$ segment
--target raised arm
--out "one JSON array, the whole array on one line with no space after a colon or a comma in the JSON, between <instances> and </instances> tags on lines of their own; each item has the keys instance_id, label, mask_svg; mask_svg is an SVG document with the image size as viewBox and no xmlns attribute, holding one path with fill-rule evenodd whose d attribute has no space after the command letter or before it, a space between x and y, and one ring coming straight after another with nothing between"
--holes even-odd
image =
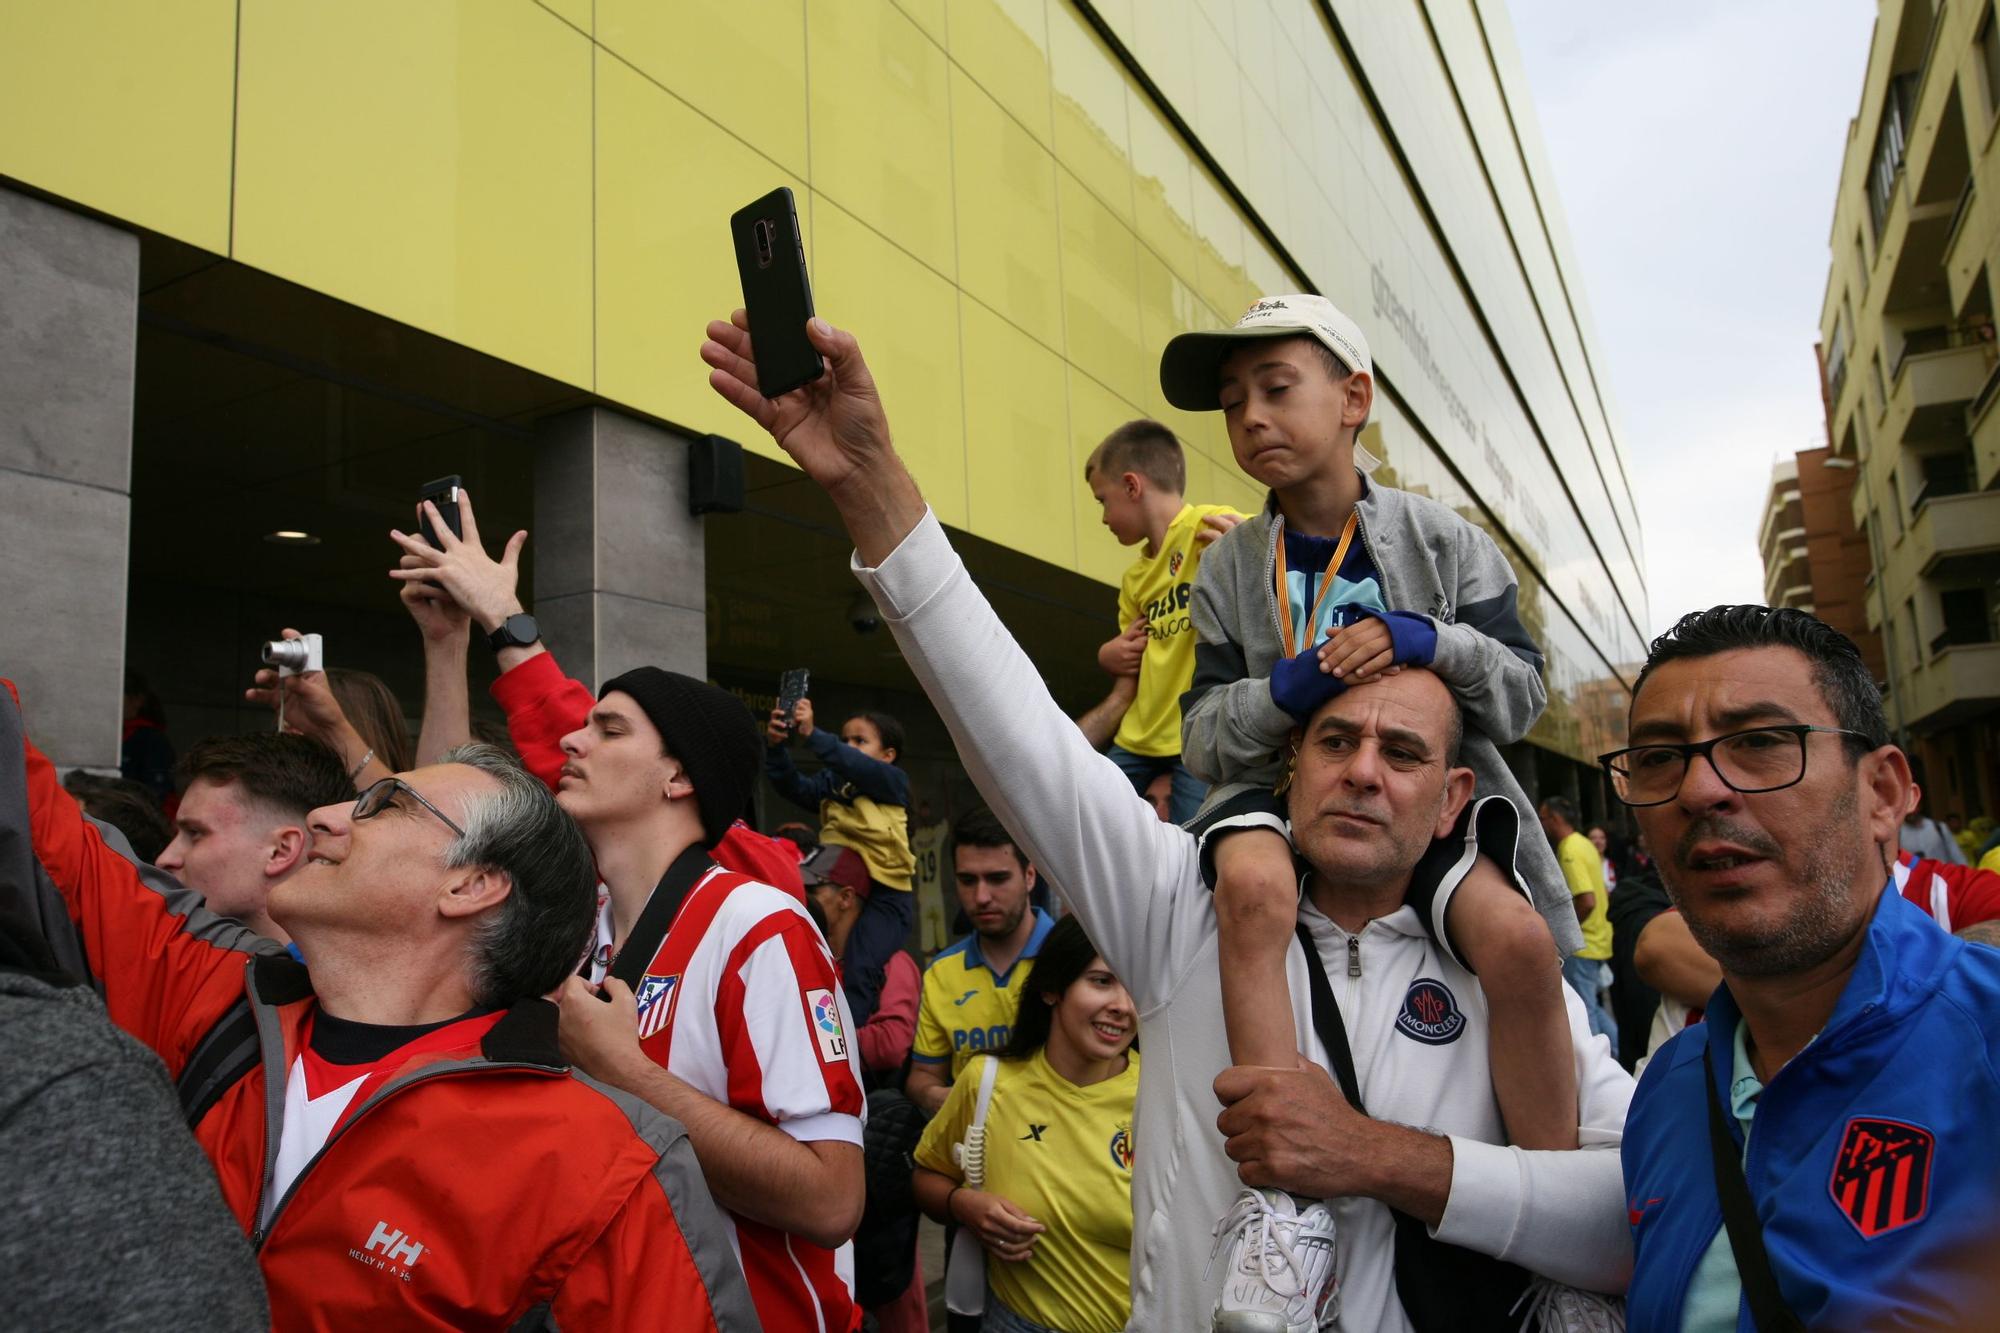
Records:
<instances>
[{"instance_id":1,"label":"raised arm","mask_svg":"<svg viewBox=\"0 0 2000 1333\"><path fill-rule=\"evenodd\" d=\"M892 447L876 389L853 337L815 319L808 332L829 363L829 373L808 387L771 401L757 391L746 321L739 311L734 323L711 322L702 352L717 391L764 427L832 498L856 546L856 571L949 730L968 772L1001 821L1077 912L1102 953L1143 1006L1165 994L1179 975L1177 951L1193 936L1174 922L1213 912L1195 871L1193 841L1179 829L1162 823L1110 760L1096 753L1050 696L1041 678L970 578Z\"/></svg>"},{"instance_id":2,"label":"raised arm","mask_svg":"<svg viewBox=\"0 0 2000 1333\"><path fill-rule=\"evenodd\" d=\"M399 590L399 597L421 633L425 667L425 695L415 759L417 766L434 765L442 754L471 740L467 663L471 622L468 613L434 583L404 580ZM413 559L405 554L401 567L410 568Z\"/></svg>"},{"instance_id":3,"label":"raised arm","mask_svg":"<svg viewBox=\"0 0 2000 1333\"><path fill-rule=\"evenodd\" d=\"M882 803L907 806L909 799L909 778L899 767L864 754L824 728L816 728L806 738L809 749L860 794Z\"/></svg>"},{"instance_id":4,"label":"raised arm","mask_svg":"<svg viewBox=\"0 0 2000 1333\"><path fill-rule=\"evenodd\" d=\"M57 780L53 763L26 738L12 682L0 682L0 794L25 793L25 811L18 800L0 801L0 837L30 838L34 854L59 892L77 929L112 1021L159 1054L171 1075L178 1076L193 1041L242 994L244 964L251 953L279 948L236 923L209 912L200 896L155 868L135 863L122 836L89 820Z\"/></svg>"}]
</instances>

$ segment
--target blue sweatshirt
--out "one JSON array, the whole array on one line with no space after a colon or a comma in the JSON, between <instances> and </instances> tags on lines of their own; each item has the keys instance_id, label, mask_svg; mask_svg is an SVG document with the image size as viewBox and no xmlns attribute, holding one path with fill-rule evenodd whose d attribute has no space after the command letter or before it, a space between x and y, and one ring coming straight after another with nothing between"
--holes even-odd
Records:
<instances>
[{"instance_id":1,"label":"blue sweatshirt","mask_svg":"<svg viewBox=\"0 0 2000 1333\"><path fill-rule=\"evenodd\" d=\"M1791 1310L1811 1329L2000 1328L2000 1221L2000 1152L1993 1140L2000 1107L1994 1052L2000 1044L2000 952L1955 939L1889 885L1878 904L1853 973L1822 1032L1770 1080L1759 1101L1743 1166L1778 1284ZM1621 1150L1636 1257L1628 1298L1629 1327L1679 1333L1691 1274L1722 1225L1709 1142L1703 1052L1719 1080L1728 1080L1739 1013L1725 985L1714 994L1703 1022L1678 1034L1649 1064L1632 1103ZM1738 1330L1753 1333L1748 1302L1739 1305ZM1740 1149L1741 1130L1727 1119Z\"/></svg>"}]
</instances>

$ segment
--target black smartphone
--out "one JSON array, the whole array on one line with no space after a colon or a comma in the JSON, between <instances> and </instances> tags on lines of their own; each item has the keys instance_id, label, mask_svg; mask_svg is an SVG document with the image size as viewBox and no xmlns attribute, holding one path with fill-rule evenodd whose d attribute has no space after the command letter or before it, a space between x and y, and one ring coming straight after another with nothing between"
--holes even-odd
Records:
<instances>
[{"instance_id":1,"label":"black smartphone","mask_svg":"<svg viewBox=\"0 0 2000 1333\"><path fill-rule=\"evenodd\" d=\"M814 311L793 194L782 186L731 215L731 228L743 295L753 334L759 391L769 399L811 383L824 373L824 361L808 340L805 327Z\"/></svg>"},{"instance_id":2,"label":"black smartphone","mask_svg":"<svg viewBox=\"0 0 2000 1333\"><path fill-rule=\"evenodd\" d=\"M792 728L792 715L797 705L808 694L809 668L798 668L785 671L781 676L777 706L788 730Z\"/></svg>"},{"instance_id":3,"label":"black smartphone","mask_svg":"<svg viewBox=\"0 0 2000 1333\"><path fill-rule=\"evenodd\" d=\"M459 501L462 477L455 474L427 482L420 491L420 501L430 501L436 508L453 535L462 538L463 532ZM428 516L419 511L423 538L435 549L444 549Z\"/></svg>"}]
</instances>

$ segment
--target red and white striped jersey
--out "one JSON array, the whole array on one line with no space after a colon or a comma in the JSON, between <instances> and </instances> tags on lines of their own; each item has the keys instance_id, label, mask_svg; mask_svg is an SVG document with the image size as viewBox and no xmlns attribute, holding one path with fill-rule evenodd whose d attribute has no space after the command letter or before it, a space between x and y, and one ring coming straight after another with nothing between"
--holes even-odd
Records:
<instances>
[{"instance_id":1,"label":"red and white striped jersey","mask_svg":"<svg viewBox=\"0 0 2000 1333\"><path fill-rule=\"evenodd\" d=\"M2000 875L1967 866L1946 864L1905 851L1900 853L1892 872L1896 886L1905 898L1932 916L1949 933L1983 921L2000 919Z\"/></svg>"},{"instance_id":2,"label":"red and white striped jersey","mask_svg":"<svg viewBox=\"0 0 2000 1333\"><path fill-rule=\"evenodd\" d=\"M828 948L797 897L746 876L715 867L695 847L671 868L658 891L678 899L670 927L661 932L651 909L641 916L609 971L630 983L638 1002L641 1046L653 1060L698 1090L803 1142L836 1141L860 1145L865 1102L851 1020ZM725 1214L761 1320L772 1333L848 1333L859 1325L860 1312L853 1299L853 1245L831 1250L747 1219ZM604 975L593 952L592 981Z\"/></svg>"}]
</instances>

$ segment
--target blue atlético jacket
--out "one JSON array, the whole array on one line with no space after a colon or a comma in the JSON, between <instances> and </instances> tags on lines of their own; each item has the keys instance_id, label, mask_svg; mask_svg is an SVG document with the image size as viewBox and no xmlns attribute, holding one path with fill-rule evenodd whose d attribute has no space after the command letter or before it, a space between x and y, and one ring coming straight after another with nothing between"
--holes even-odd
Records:
<instances>
[{"instance_id":1,"label":"blue atl\u00e9tico jacket","mask_svg":"<svg viewBox=\"0 0 2000 1333\"><path fill-rule=\"evenodd\" d=\"M1777 1281L1792 1312L1812 1329L2000 1328L2000 1082L1994 1057L2000 1046L2000 952L1954 939L1890 885L1878 904L1854 972L1821 1034L1771 1079L1759 1099L1744 1167ZM1714 994L1703 1023L1678 1034L1649 1064L1632 1102L1621 1151L1636 1255L1627 1304L1630 1328L1678 1333L1693 1269L1722 1227L1703 1095L1726 1097L1739 1012L1724 986ZM1704 1088L1704 1048L1721 1087ZM1739 1309L1738 1330L1754 1330L1747 1301ZM1740 1151L1740 1127L1724 1112Z\"/></svg>"}]
</instances>

